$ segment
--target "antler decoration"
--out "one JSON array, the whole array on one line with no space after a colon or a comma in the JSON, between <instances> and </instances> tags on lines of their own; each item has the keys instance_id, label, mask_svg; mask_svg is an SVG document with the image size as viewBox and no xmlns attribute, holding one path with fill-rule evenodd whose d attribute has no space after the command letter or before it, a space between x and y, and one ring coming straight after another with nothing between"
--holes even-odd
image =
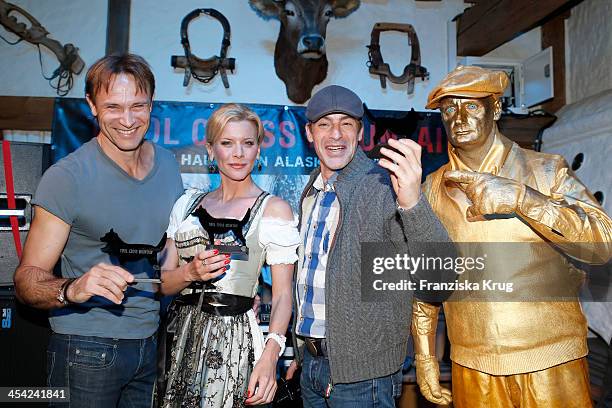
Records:
<instances>
[{"instance_id":1,"label":"antler decoration","mask_svg":"<svg viewBox=\"0 0 612 408\"><path fill-rule=\"evenodd\" d=\"M78 49L74 45L70 43L63 45L56 40L48 38L49 32L31 15L21 8L3 0L0 0L0 23L7 31L11 32L20 38L16 43L24 40L35 45L39 48L39 56L42 72L42 58L40 54L40 45L44 45L55 54L60 64L50 77L48 77L42 74L44 78L48 80L59 96L66 96L72 87L73 83L72 74L80 74L84 67L84 63L78 54ZM31 24L29 28L23 23L18 21L16 17L10 13L18 13L27 19ZM57 78L57 84L53 85L51 81Z\"/></svg>"}]
</instances>

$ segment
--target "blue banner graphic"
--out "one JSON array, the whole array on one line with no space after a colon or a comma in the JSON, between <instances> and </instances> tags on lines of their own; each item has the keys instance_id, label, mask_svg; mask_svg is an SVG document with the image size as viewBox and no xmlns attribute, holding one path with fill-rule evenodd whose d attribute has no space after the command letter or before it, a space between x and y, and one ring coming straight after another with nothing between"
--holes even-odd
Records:
<instances>
[{"instance_id":1,"label":"blue banner graphic","mask_svg":"<svg viewBox=\"0 0 612 408\"><path fill-rule=\"evenodd\" d=\"M286 199L293 204L297 203L301 189L311 171L320 165L314 150L307 140L305 132L306 119L304 107L254 104L246 104L262 118L265 131L261 152L262 171L255 174L255 181L263 188ZM185 187L214 188L219 184L218 174L208 174L208 161L205 145L205 133L206 123L212 112L223 104L155 101L153 107L150 126L146 138L172 151L180 165ZM407 117L406 112L371 110L364 119L364 137L360 144L366 154L374 153L378 144L386 142L389 138L410 137L423 147L422 163L424 176L447 162L446 136L438 113L412 113L412 124L404 126L410 134L400 135L402 127L389 125L392 130L376 128L377 122L381 124L401 123ZM98 126L85 100L72 98L56 98L52 135L53 143L53 160L57 161L76 149L82 144L98 134Z\"/></svg>"}]
</instances>

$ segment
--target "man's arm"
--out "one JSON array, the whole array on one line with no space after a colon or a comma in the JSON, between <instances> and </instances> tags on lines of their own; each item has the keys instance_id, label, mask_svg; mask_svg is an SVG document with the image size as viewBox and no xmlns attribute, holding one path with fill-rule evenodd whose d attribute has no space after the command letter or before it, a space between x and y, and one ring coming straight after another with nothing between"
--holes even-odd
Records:
<instances>
[{"instance_id":1,"label":"man's arm","mask_svg":"<svg viewBox=\"0 0 612 408\"><path fill-rule=\"evenodd\" d=\"M413 338L417 381L422 395L430 402L443 405L448 405L452 400L451 393L448 389L441 387L439 380L440 374L438 361L435 348L438 317L440 307L439 304L433 304L422 302L415 298L413 300L411 326L411 333Z\"/></svg>"},{"instance_id":2,"label":"man's arm","mask_svg":"<svg viewBox=\"0 0 612 408\"><path fill-rule=\"evenodd\" d=\"M35 207L35 214L29 231L20 263L15 272L14 279L17 298L22 302L37 308L46 309L57 308L63 306L57 299L61 285L67 280L55 277L52 271L60 256L68 237L70 226L60 219L40 207Z\"/></svg>"},{"instance_id":3,"label":"man's arm","mask_svg":"<svg viewBox=\"0 0 612 408\"><path fill-rule=\"evenodd\" d=\"M390 241L399 246L396 250L400 253L404 252L415 258L421 258L423 263L428 259L441 259L454 258L458 256L455 246L441 222L435 215L426 197L422 194L417 204L409 210L395 209L395 214L388 218L386 227ZM429 289L427 285L422 288L421 282L434 283L452 282L458 277L454 270L431 268L423 266L410 271L410 279L416 284L415 297L419 300L427 302L444 302L453 292L445 290Z\"/></svg>"},{"instance_id":4,"label":"man's arm","mask_svg":"<svg viewBox=\"0 0 612 408\"><path fill-rule=\"evenodd\" d=\"M555 163L548 163L554 166L554 180L546 181L546 176L541 169L536 169L535 177L546 189L546 183L550 184L550 191L539 191L515 180L484 173L461 171L450 171L445 173L444 178L454 182L461 188L472 203L467 212L468 219L478 220L486 214L510 214L515 213L534 230L570 257L589 264L606 264L612 257L612 221L606 214L583 184L574 176L564 159L560 159Z\"/></svg>"},{"instance_id":5,"label":"man's arm","mask_svg":"<svg viewBox=\"0 0 612 408\"><path fill-rule=\"evenodd\" d=\"M52 271L60 256L67 241L71 226L41 207L36 206L34 218L25 245L22 258L15 272L14 279L17 297L22 302L37 308L46 309L58 308L64 306L56 299L60 289L67 279L55 277ZM124 296L123 292L133 279L132 275L120 267L101 263L92 267L89 271L74 281L68 288L66 292L66 300L75 303L83 303L95 295L104 297L117 304L121 303Z\"/></svg>"},{"instance_id":6,"label":"man's arm","mask_svg":"<svg viewBox=\"0 0 612 408\"><path fill-rule=\"evenodd\" d=\"M528 187L525 188L525 193L517 208L518 213L532 228L545 237L569 256L580 261L592 264L604 264L612 260L612 221L585 186L575 177L564 160L560 160L557 167L555 181L549 196Z\"/></svg>"},{"instance_id":7,"label":"man's arm","mask_svg":"<svg viewBox=\"0 0 612 408\"><path fill-rule=\"evenodd\" d=\"M421 192L421 147L413 141L408 139L402 139L401 141L389 140L390 145L402 153L399 154L383 148L380 153L389 158L381 160L379 164L390 171L391 181L397 200L393 200L393 192L388 189L384 191L385 196L381 201L385 209L386 221L385 229L390 241L401 246L398 250L409 254L414 257L456 257L456 250L450 239L446 230L434 213L426 198ZM437 282L449 282L455 279L456 275L453 271L443 270L428 270L421 268L416 271L411 271L411 279L420 287L420 281ZM442 302L446 300L451 293L447 291L425 291L417 290L415 294L421 301Z\"/></svg>"}]
</instances>

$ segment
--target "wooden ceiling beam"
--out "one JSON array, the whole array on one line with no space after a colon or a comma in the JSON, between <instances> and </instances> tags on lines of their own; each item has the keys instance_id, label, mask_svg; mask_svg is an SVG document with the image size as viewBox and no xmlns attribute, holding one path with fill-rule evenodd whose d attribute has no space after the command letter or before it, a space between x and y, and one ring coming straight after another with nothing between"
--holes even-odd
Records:
<instances>
[{"instance_id":1,"label":"wooden ceiling beam","mask_svg":"<svg viewBox=\"0 0 612 408\"><path fill-rule=\"evenodd\" d=\"M106 45L106 55L117 54L124 54L129 52L130 11L131 5L131 0L108 0L107 34Z\"/></svg>"},{"instance_id":2,"label":"wooden ceiling beam","mask_svg":"<svg viewBox=\"0 0 612 408\"><path fill-rule=\"evenodd\" d=\"M467 10L457 18L457 55L462 56L481 56L491 51L521 34L530 30L550 20L560 14L564 13L582 0L491 0L487 2L480 2Z\"/></svg>"},{"instance_id":3,"label":"wooden ceiling beam","mask_svg":"<svg viewBox=\"0 0 612 408\"><path fill-rule=\"evenodd\" d=\"M548 47L552 47L553 59L553 85L554 97L550 100L542 104L542 109L550 113L555 113L566 104L565 73L565 19L569 17L569 13L565 15L560 15L545 23L542 27L541 45L543 50Z\"/></svg>"},{"instance_id":4,"label":"wooden ceiling beam","mask_svg":"<svg viewBox=\"0 0 612 408\"><path fill-rule=\"evenodd\" d=\"M0 130L25 130L48 131L52 129L53 110L55 98L51 97L31 97L9 96L0 96Z\"/></svg>"}]
</instances>

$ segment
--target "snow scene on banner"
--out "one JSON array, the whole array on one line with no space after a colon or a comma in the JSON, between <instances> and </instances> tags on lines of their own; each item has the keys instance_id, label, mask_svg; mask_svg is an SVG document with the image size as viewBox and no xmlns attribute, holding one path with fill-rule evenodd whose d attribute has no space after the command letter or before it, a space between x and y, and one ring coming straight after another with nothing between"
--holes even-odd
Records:
<instances>
[{"instance_id":1,"label":"snow scene on banner","mask_svg":"<svg viewBox=\"0 0 612 408\"><path fill-rule=\"evenodd\" d=\"M262 120L265 131L261 152L262 170L253 172L255 182L262 188L289 201L295 210L303 187L308 179L308 175L320 164L314 150L307 140L304 128L306 123L305 108L276 105L246 104L258 114ZM205 148L205 131L207 120L214 110L223 105L215 103L194 103L155 101L152 112L147 138L173 152L180 166L185 187L195 187L207 190L215 189L220 183L219 174L209 174L207 154ZM418 142L423 148L423 177L448 161L446 146L446 137L439 113L371 110L366 109L364 120L364 137L360 144L365 153L374 159L378 156L379 146L390 138L401 138L408 137ZM68 98L56 98L52 136L54 162L65 156L99 133L97 124L84 99Z\"/></svg>"}]
</instances>

